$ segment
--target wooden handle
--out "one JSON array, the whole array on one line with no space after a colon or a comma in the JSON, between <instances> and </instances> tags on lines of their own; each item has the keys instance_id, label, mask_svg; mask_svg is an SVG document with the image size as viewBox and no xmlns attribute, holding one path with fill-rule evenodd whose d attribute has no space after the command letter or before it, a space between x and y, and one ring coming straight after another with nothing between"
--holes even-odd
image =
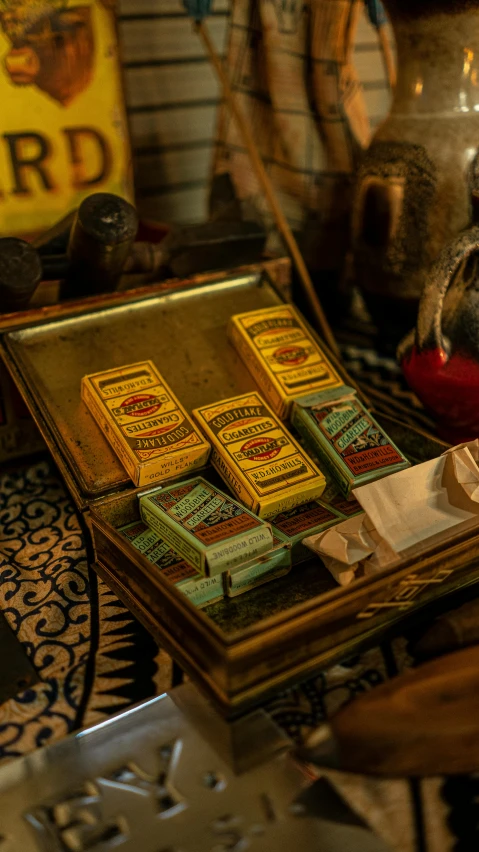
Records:
<instances>
[{"instance_id":1,"label":"wooden handle","mask_svg":"<svg viewBox=\"0 0 479 852\"><path fill-rule=\"evenodd\" d=\"M414 656L423 660L432 658L448 653L479 643L479 598L468 601L457 609L441 615L418 641L414 648Z\"/></svg>"},{"instance_id":2,"label":"wooden handle","mask_svg":"<svg viewBox=\"0 0 479 852\"><path fill-rule=\"evenodd\" d=\"M322 334L330 349L340 358L338 347L318 297L296 240L284 215L264 166L248 123L245 119L232 90L222 62L210 37L208 30L203 22L195 22L195 28L202 40L220 81L225 98L237 123L255 171L269 204L278 228L288 248L296 268L315 321L314 323Z\"/></svg>"},{"instance_id":3,"label":"wooden handle","mask_svg":"<svg viewBox=\"0 0 479 852\"><path fill-rule=\"evenodd\" d=\"M469 773L479 770L479 647L475 646L438 659L409 671L378 687L348 705L331 720L330 725L338 746L341 766L346 771L385 776L433 776Z\"/></svg>"}]
</instances>

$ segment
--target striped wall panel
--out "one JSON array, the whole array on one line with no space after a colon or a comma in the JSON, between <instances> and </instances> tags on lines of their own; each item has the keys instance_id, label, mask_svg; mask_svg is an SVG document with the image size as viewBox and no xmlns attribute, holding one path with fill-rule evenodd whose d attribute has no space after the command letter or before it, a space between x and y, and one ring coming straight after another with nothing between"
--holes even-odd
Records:
<instances>
[{"instance_id":1,"label":"striped wall panel","mask_svg":"<svg viewBox=\"0 0 479 852\"><path fill-rule=\"evenodd\" d=\"M186 15L181 0L119 0L119 27L125 73L125 91L135 159L137 193L140 211L145 217L181 223L200 221L206 216L207 197L216 111L220 95L215 77L189 19ZM389 109L390 95L385 81L383 64L374 30L364 15L358 29L354 60L364 87L367 106L372 126L377 126ZM213 13L208 19L209 29L218 50L224 52L228 20L229 0L213 0Z\"/></svg>"}]
</instances>

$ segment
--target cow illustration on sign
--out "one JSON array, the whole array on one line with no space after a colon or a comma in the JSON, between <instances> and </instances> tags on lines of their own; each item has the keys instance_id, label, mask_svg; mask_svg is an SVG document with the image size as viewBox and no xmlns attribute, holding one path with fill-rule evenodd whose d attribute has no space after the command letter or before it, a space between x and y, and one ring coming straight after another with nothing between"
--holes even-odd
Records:
<instances>
[{"instance_id":1,"label":"cow illustration on sign","mask_svg":"<svg viewBox=\"0 0 479 852\"><path fill-rule=\"evenodd\" d=\"M0 25L11 47L3 58L3 65L12 83L18 86L34 85L64 107L68 107L79 94L88 88L93 75L95 56L95 45L92 18L92 7L91 0L78 4L69 0L0 0ZM112 5L108 0L102 5Z\"/></svg>"}]
</instances>

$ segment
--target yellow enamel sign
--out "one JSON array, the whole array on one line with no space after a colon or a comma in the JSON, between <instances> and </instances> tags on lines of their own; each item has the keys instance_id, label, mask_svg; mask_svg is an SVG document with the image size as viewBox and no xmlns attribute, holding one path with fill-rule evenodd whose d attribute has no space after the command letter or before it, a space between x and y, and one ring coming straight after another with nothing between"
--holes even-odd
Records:
<instances>
[{"instance_id":1,"label":"yellow enamel sign","mask_svg":"<svg viewBox=\"0 0 479 852\"><path fill-rule=\"evenodd\" d=\"M131 159L123 98L115 23L111 0L4 0L0 1L0 235L31 234L52 224L92 192L106 191L115 193L132 200Z\"/></svg>"}]
</instances>

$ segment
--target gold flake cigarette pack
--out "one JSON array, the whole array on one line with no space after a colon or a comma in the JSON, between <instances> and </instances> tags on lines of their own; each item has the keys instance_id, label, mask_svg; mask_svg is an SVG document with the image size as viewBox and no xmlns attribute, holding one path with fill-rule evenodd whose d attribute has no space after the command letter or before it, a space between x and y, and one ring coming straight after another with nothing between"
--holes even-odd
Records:
<instances>
[{"instance_id":1,"label":"gold flake cigarette pack","mask_svg":"<svg viewBox=\"0 0 479 852\"><path fill-rule=\"evenodd\" d=\"M135 364L86 376L82 381L82 398L113 448L134 484L138 486L152 484L175 478L204 466L208 459L210 448L151 361L144 361Z\"/></svg>"},{"instance_id":2,"label":"gold flake cigarette pack","mask_svg":"<svg viewBox=\"0 0 479 852\"><path fill-rule=\"evenodd\" d=\"M141 495L139 499L142 520L199 571L208 576L214 576L263 554L271 549L273 539L270 525L261 520L201 477Z\"/></svg>"},{"instance_id":3,"label":"gold flake cigarette pack","mask_svg":"<svg viewBox=\"0 0 479 852\"><path fill-rule=\"evenodd\" d=\"M339 387L342 383L338 374L294 308L287 304L231 316L228 329L229 337L270 404L279 417L284 418L288 415L294 398L316 391Z\"/></svg>"},{"instance_id":4,"label":"gold flake cigarette pack","mask_svg":"<svg viewBox=\"0 0 479 852\"><path fill-rule=\"evenodd\" d=\"M251 393L194 410L193 414L211 442L213 447L211 459L213 465L239 499L260 517L269 518L281 512L319 497L325 486L325 477L293 437L278 420L259 394Z\"/></svg>"}]
</instances>

